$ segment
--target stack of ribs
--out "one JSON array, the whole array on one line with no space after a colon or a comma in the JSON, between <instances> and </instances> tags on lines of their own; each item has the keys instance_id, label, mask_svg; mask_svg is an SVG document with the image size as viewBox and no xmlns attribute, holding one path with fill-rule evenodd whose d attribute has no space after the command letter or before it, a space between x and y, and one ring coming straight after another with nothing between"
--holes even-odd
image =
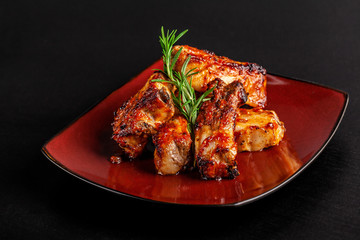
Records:
<instances>
[{"instance_id":1,"label":"stack of ribs","mask_svg":"<svg viewBox=\"0 0 360 240\"><path fill-rule=\"evenodd\" d=\"M190 56L187 70L195 68L198 73L192 76L192 86L197 92L201 93L213 88L213 92L207 97L211 99L202 104L195 126L194 143L187 127L187 121L179 112L172 101L172 93L177 94L172 84L151 81L155 79L167 79L161 72L155 72L140 91L121 106L116 112L113 124L113 138L118 144L123 154L130 159L134 159L140 156L148 142L152 140L155 146L154 163L157 173L163 175L172 175L177 174L195 163L203 179L218 179L227 178L232 179L239 175L236 158L238 152L247 151L260 151L266 148L277 145L282 140L285 130L284 125L273 110L264 110L267 101L266 94L266 69L254 63L238 62L225 57L217 56L211 52L188 46L174 46L173 55L181 49L180 55L173 69L180 72L185 60Z\"/></svg>"}]
</instances>

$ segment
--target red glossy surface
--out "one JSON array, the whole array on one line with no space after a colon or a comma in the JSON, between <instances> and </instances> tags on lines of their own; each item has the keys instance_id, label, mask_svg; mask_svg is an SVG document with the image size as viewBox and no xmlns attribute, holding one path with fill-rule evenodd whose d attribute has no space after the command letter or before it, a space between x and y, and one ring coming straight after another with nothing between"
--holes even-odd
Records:
<instances>
[{"instance_id":1,"label":"red glossy surface","mask_svg":"<svg viewBox=\"0 0 360 240\"><path fill-rule=\"evenodd\" d=\"M240 153L237 158L240 175L235 180L209 181L202 180L197 172L185 173L174 176L162 176L155 174L153 159L151 153L147 153L139 160L117 164L110 163L109 158L114 152L115 143L110 139L113 114L120 105L142 87L154 68L161 68L162 64L159 60L125 85L111 94L44 145L43 150L48 158L64 169L82 179L101 187L127 195L155 201L183 204L220 205L226 204L235 205L244 203L266 194L282 185L298 173L319 153L329 140L339 123L347 102L347 95L341 92L306 82L293 80L268 74L268 104L267 109L275 110L287 129L285 138L280 145L260 152Z\"/></svg>"}]
</instances>

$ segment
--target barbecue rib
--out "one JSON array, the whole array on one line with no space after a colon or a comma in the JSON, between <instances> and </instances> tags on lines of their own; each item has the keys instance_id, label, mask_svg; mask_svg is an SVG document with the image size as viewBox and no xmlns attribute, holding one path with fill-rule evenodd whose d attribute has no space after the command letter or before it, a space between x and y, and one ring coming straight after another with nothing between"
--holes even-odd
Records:
<instances>
[{"instance_id":1,"label":"barbecue rib","mask_svg":"<svg viewBox=\"0 0 360 240\"><path fill-rule=\"evenodd\" d=\"M282 139L284 135L285 130L284 125L279 119L277 115L274 111L270 110L266 110L256 108L252 109L237 109L237 113L235 131L235 140L236 138L238 152L245 151L259 151L265 148L277 145Z\"/></svg>"},{"instance_id":2,"label":"barbecue rib","mask_svg":"<svg viewBox=\"0 0 360 240\"><path fill-rule=\"evenodd\" d=\"M265 107L267 99L266 96L266 70L262 67L254 63L242 62L234 61L226 57L218 56L211 52L184 45L184 46L174 46L173 54L179 51L181 47L183 48L174 67L175 70L180 72L182 66L187 57L191 55L191 59L188 64L187 71L196 67L199 73L192 77L192 86L196 91L203 92L207 89L207 84L217 78L219 78L228 84L236 80L240 80L248 96L246 104L253 107Z\"/></svg>"},{"instance_id":3,"label":"barbecue rib","mask_svg":"<svg viewBox=\"0 0 360 240\"><path fill-rule=\"evenodd\" d=\"M184 169L192 157L191 152L191 148L192 140L187 128L187 120L182 116L177 114L171 119L165 123L159 128L157 133L153 137L153 142L155 146L154 159L155 166L158 174L165 175L171 175L176 174L183 169Z\"/></svg>"},{"instance_id":4,"label":"barbecue rib","mask_svg":"<svg viewBox=\"0 0 360 240\"><path fill-rule=\"evenodd\" d=\"M156 133L157 129L174 115L175 109L171 96L170 86L159 82L152 82L153 79L166 79L162 73L155 72L149 79L145 85L140 91L121 106L117 111L114 120L112 124L113 130L112 138L118 143L120 147L130 159L136 158L141 154L151 135Z\"/></svg>"},{"instance_id":5,"label":"barbecue rib","mask_svg":"<svg viewBox=\"0 0 360 240\"><path fill-rule=\"evenodd\" d=\"M208 179L235 178L238 174L237 166L235 160L237 153L237 145L235 141L234 132L236 113L237 107L246 101L246 95L240 81L235 81L227 85L222 80L218 79L208 84L208 88L210 88L217 84L216 88L214 89L212 98L208 101L204 102L201 107L199 113L195 127L195 156L202 178Z\"/></svg>"}]
</instances>

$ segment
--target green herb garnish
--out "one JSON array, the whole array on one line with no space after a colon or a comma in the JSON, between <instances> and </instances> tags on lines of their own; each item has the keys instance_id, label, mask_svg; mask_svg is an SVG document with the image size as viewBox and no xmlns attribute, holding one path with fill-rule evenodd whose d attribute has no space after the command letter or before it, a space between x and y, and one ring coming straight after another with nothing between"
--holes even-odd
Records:
<instances>
[{"instance_id":1,"label":"green herb garnish","mask_svg":"<svg viewBox=\"0 0 360 240\"><path fill-rule=\"evenodd\" d=\"M163 69L155 69L160 71L166 75L169 80L157 79L151 80L154 82L161 82L170 83L176 86L177 90L177 94L172 93L172 98L175 105L188 121L188 129L193 139L194 129L195 124L202 102L209 100L206 96L212 92L215 87L210 89L205 92L198 98L196 98L196 93L192 86L192 76L198 73L195 68L186 71L189 62L191 58L191 55L185 60L180 72L173 70L175 64L179 57L182 50L182 46L176 53L172 58L173 45L189 30L182 31L177 37L176 34L177 30L172 30L170 33L169 30L165 34L163 26L161 29L161 35L159 38L162 49L163 55Z\"/></svg>"}]
</instances>

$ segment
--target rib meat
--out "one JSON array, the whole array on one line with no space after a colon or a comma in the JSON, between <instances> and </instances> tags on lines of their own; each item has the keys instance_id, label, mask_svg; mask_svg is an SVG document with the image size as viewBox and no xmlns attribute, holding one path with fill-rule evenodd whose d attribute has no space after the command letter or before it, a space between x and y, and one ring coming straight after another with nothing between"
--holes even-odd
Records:
<instances>
[{"instance_id":1,"label":"rib meat","mask_svg":"<svg viewBox=\"0 0 360 240\"><path fill-rule=\"evenodd\" d=\"M238 152L245 151L259 151L265 148L277 145L283 138L285 130L284 124L280 121L277 115L274 111L270 110L266 110L255 108L253 109L237 109L237 113L235 131L235 137L238 147Z\"/></svg>"},{"instance_id":2,"label":"rib meat","mask_svg":"<svg viewBox=\"0 0 360 240\"><path fill-rule=\"evenodd\" d=\"M174 67L176 71L180 71L183 64L187 57L192 56L187 67L187 70L195 68L200 73L193 75L192 82L192 86L196 91L203 92L207 89L207 84L217 78L219 78L227 84L237 80L240 80L248 96L246 104L253 107L265 107L267 99L266 94L266 70L262 67L254 63L242 62L234 61L226 57L218 56L211 52L184 45L185 46L174 46L173 55L182 47L181 53Z\"/></svg>"},{"instance_id":3,"label":"rib meat","mask_svg":"<svg viewBox=\"0 0 360 240\"><path fill-rule=\"evenodd\" d=\"M183 169L184 169L192 157L191 152L191 146L192 142L190 134L187 127L187 120L180 115L176 114L172 119L165 123L159 128L157 133L153 137L153 142L155 146L154 159L155 166L158 174L165 175L171 175L176 174Z\"/></svg>"},{"instance_id":4,"label":"rib meat","mask_svg":"<svg viewBox=\"0 0 360 240\"><path fill-rule=\"evenodd\" d=\"M202 177L206 179L235 178L238 174L237 165L235 160L237 153L237 147L234 136L236 112L237 107L245 102L246 98L244 90L240 81L235 81L227 85L222 80L218 79L209 84L208 88L210 88L217 84L216 88L214 89L212 98L210 100L203 103L198 116L195 128L195 154L197 165Z\"/></svg>"},{"instance_id":5,"label":"rib meat","mask_svg":"<svg viewBox=\"0 0 360 240\"><path fill-rule=\"evenodd\" d=\"M120 147L130 159L136 158L141 154L151 135L156 133L157 129L174 115L175 109L171 96L170 86L159 82L152 82L153 79L165 79L165 77L162 73L156 72L149 79L145 85L140 91L121 106L117 111L115 115L114 122L112 123L113 131L112 138L118 143Z\"/></svg>"}]
</instances>

